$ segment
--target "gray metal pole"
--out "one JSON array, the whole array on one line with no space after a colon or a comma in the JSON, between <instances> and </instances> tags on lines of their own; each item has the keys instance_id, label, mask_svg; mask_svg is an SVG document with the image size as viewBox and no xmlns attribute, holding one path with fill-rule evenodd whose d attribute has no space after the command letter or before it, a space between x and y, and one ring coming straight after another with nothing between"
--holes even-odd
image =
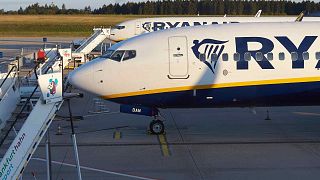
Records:
<instances>
[{"instance_id":1,"label":"gray metal pole","mask_svg":"<svg viewBox=\"0 0 320 180\"><path fill-rule=\"evenodd\" d=\"M50 141L49 130L47 131L46 142L46 156L47 162L46 160L47 170L47 180L51 180L52 178L52 169L51 158L51 154Z\"/></svg>"},{"instance_id":2,"label":"gray metal pole","mask_svg":"<svg viewBox=\"0 0 320 180\"><path fill-rule=\"evenodd\" d=\"M82 180L80 165L78 153L76 138L76 135L74 134L72 134L72 138L74 151L76 163L77 168L78 178L80 180Z\"/></svg>"},{"instance_id":3,"label":"gray metal pole","mask_svg":"<svg viewBox=\"0 0 320 180\"><path fill-rule=\"evenodd\" d=\"M68 106L70 118L71 127L72 133L72 137L74 152L76 163L77 170L78 176L78 180L82 180L80 165L79 157L78 152L77 146L76 137L73 124L73 119L71 109L70 103L70 99L68 99Z\"/></svg>"}]
</instances>

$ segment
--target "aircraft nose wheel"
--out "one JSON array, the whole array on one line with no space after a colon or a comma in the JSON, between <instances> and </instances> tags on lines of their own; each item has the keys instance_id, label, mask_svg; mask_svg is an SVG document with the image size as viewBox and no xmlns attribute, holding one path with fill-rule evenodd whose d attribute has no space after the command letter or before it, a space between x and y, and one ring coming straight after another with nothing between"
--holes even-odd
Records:
<instances>
[{"instance_id":1,"label":"aircraft nose wheel","mask_svg":"<svg viewBox=\"0 0 320 180\"><path fill-rule=\"evenodd\" d=\"M153 120L150 124L150 126L149 127L152 134L157 134L155 135L163 134L164 132L165 127L163 122L160 120Z\"/></svg>"}]
</instances>

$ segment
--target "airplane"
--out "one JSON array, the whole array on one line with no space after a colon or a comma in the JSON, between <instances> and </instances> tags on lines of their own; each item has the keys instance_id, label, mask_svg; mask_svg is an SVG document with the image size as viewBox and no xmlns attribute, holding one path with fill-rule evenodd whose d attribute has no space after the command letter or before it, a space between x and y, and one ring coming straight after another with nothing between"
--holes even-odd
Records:
<instances>
[{"instance_id":1,"label":"airplane","mask_svg":"<svg viewBox=\"0 0 320 180\"><path fill-rule=\"evenodd\" d=\"M69 83L76 88L95 94L105 99L121 104L120 108L121 112L133 114L151 116L155 118L149 125L151 133L162 134L165 128L159 113L159 108L212 108L235 107L296 106L320 105L320 33L318 29L320 22L291 22L289 23L244 23L209 26L200 26L177 28L140 35L113 45L104 55L83 65L71 73L68 78Z\"/></svg>"},{"instance_id":2,"label":"airplane","mask_svg":"<svg viewBox=\"0 0 320 180\"><path fill-rule=\"evenodd\" d=\"M107 38L115 42L119 42L135 36L151 32L167 29L180 27L193 26L203 25L220 24L234 23L253 22L292 22L297 21L297 17L260 17L261 12L260 9L254 17L164 17L146 18L142 18L131 20L126 21L118 24L112 28L111 28L109 37ZM304 17L303 21L319 21L320 18L316 17Z\"/></svg>"}]
</instances>

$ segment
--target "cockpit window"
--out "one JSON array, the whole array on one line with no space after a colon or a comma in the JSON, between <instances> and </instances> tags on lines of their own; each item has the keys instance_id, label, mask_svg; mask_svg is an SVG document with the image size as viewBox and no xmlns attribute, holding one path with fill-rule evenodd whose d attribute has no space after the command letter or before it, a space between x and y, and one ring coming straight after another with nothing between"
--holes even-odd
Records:
<instances>
[{"instance_id":1,"label":"cockpit window","mask_svg":"<svg viewBox=\"0 0 320 180\"><path fill-rule=\"evenodd\" d=\"M114 52L111 57L110 59L120 62L125 51L123 50L119 50L115 52Z\"/></svg>"},{"instance_id":2,"label":"cockpit window","mask_svg":"<svg viewBox=\"0 0 320 180\"><path fill-rule=\"evenodd\" d=\"M136 51L134 50L126 50L123 58L123 61L131 59L136 57Z\"/></svg>"},{"instance_id":3,"label":"cockpit window","mask_svg":"<svg viewBox=\"0 0 320 180\"><path fill-rule=\"evenodd\" d=\"M125 28L125 26L117 25L119 26L115 26L115 30L116 29L120 30Z\"/></svg>"},{"instance_id":4,"label":"cockpit window","mask_svg":"<svg viewBox=\"0 0 320 180\"><path fill-rule=\"evenodd\" d=\"M104 58L110 58L114 51L115 50L107 50L105 54L100 57Z\"/></svg>"}]
</instances>

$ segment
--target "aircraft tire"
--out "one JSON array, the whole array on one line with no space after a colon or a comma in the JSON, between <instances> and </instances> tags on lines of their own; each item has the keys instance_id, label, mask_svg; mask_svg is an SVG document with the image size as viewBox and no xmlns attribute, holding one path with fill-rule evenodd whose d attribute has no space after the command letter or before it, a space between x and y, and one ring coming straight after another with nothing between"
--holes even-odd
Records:
<instances>
[{"instance_id":1,"label":"aircraft tire","mask_svg":"<svg viewBox=\"0 0 320 180\"><path fill-rule=\"evenodd\" d=\"M155 135L163 134L165 129L164 123L160 120L155 120L151 122L149 126L150 130L152 134L157 134Z\"/></svg>"}]
</instances>

